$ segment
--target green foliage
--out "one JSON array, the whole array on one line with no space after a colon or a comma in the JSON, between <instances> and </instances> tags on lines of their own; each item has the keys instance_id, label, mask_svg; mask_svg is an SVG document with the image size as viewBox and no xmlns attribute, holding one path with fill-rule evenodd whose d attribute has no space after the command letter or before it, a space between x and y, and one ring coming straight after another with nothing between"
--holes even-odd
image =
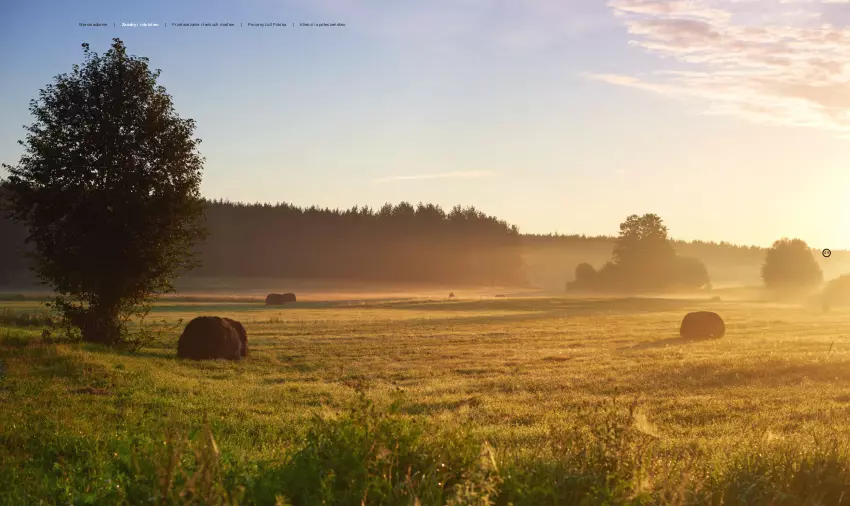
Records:
<instances>
[{"instance_id":1,"label":"green foliage","mask_svg":"<svg viewBox=\"0 0 850 506\"><path fill-rule=\"evenodd\" d=\"M0 309L0 325L6 325L22 327L55 327L57 323L55 317L51 313L44 311L39 312L14 310L9 308Z\"/></svg>"},{"instance_id":2,"label":"green foliage","mask_svg":"<svg viewBox=\"0 0 850 506\"><path fill-rule=\"evenodd\" d=\"M733 453L715 469L706 473L702 500L706 503L735 506L760 505L790 506L794 505L811 506L843 503L850 494L850 451L845 440L831 436L811 442L791 441L780 443L767 448L752 443Z\"/></svg>"},{"instance_id":3,"label":"green foliage","mask_svg":"<svg viewBox=\"0 0 850 506\"><path fill-rule=\"evenodd\" d=\"M136 353L142 349L150 347L155 344L162 341L165 335L174 333L183 323L183 319L179 319L175 322L169 323L165 318L148 324L145 320L149 312L149 308L136 323L132 328L128 325L122 326L121 347L132 353Z\"/></svg>"},{"instance_id":4,"label":"green foliage","mask_svg":"<svg viewBox=\"0 0 850 506\"><path fill-rule=\"evenodd\" d=\"M456 500L487 497L494 492L495 475L488 469L482 469L481 455L476 455L477 445L470 441L439 442L426 438L428 426L400 413L398 404L391 405L388 410L380 410L362 394L358 402L338 419L315 418L301 448L269 477L268 492L277 487L295 504L311 505L326 504L352 505L369 504L403 505L414 504L442 504L448 499ZM463 502L460 504L491 504L476 502Z\"/></svg>"},{"instance_id":5,"label":"green foliage","mask_svg":"<svg viewBox=\"0 0 850 506\"><path fill-rule=\"evenodd\" d=\"M766 288L780 292L808 290L813 288L822 283L823 279L822 270L815 260L812 251L806 243L799 239L780 239L775 242L766 254L762 270L762 278Z\"/></svg>"},{"instance_id":6,"label":"green foliage","mask_svg":"<svg viewBox=\"0 0 850 506\"><path fill-rule=\"evenodd\" d=\"M38 277L58 294L52 306L71 324L79 328L86 340L112 345L122 340L124 316L142 312L156 295L173 291L171 280L179 270L195 267L192 246L205 235L199 221L204 212L199 190L203 159L197 154L198 139L192 139L194 121L177 117L170 96L156 82L160 72L149 71L147 59L127 55L123 42L115 38L110 50L102 56L90 51L84 43L85 64L73 66L73 73L59 75L29 105L36 122L27 128L27 140L19 142L26 150L17 166L4 166L11 174L3 184L5 196L3 206L10 217L27 226L32 266Z\"/></svg>"}]
</instances>

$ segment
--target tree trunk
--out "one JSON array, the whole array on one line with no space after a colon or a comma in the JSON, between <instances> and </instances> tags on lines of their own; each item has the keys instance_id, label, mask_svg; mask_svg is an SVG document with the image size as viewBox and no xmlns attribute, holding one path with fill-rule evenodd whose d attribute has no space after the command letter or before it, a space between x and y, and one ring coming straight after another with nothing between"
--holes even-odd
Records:
<instances>
[{"instance_id":1,"label":"tree trunk","mask_svg":"<svg viewBox=\"0 0 850 506\"><path fill-rule=\"evenodd\" d=\"M80 316L80 322L74 322L82 331L83 341L88 342L111 346L117 343L120 338L120 328L117 310L111 308L97 307L92 307Z\"/></svg>"}]
</instances>

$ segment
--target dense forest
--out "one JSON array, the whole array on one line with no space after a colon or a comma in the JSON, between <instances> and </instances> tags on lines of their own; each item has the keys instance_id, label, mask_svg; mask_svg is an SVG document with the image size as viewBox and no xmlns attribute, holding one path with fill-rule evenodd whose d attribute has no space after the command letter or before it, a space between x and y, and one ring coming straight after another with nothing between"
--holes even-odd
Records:
<instances>
[{"instance_id":1,"label":"dense forest","mask_svg":"<svg viewBox=\"0 0 850 506\"><path fill-rule=\"evenodd\" d=\"M473 208L455 207L447 212L435 205L387 204L377 210L366 207L338 210L298 207L287 204L243 204L220 201L207 201L206 224L211 234L199 248L202 267L188 273L186 277L283 277L358 281L500 285L532 284L557 288L574 279L576 265L588 262L600 269L610 258L615 238L604 236L564 235L522 235L516 227ZM759 268L765 257L765 248L699 241L688 242L672 240L676 254L699 259L707 265L712 282L758 282ZM0 285L30 284L33 278L21 253L26 230L0 215ZM835 251L831 259L818 258L829 277L843 273L848 253Z\"/></svg>"},{"instance_id":2,"label":"dense forest","mask_svg":"<svg viewBox=\"0 0 850 506\"><path fill-rule=\"evenodd\" d=\"M286 204L244 204L220 201L207 201L206 224L210 236L197 248L202 266L187 274L197 276L317 278L366 281L489 284L515 285L525 283L520 235L517 228L473 208L457 206L448 212L435 205L387 204L377 211L367 207L340 210L301 208ZM0 237L4 238L0 251L0 283L13 283L27 278L25 261L20 252L26 232L15 223L3 218L0 222Z\"/></svg>"}]
</instances>

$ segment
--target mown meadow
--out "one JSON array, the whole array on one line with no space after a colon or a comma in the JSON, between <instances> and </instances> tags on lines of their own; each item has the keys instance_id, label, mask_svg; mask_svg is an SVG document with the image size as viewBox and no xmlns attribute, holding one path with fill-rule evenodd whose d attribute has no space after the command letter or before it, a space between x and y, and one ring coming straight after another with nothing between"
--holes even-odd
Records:
<instances>
[{"instance_id":1,"label":"mown meadow","mask_svg":"<svg viewBox=\"0 0 850 506\"><path fill-rule=\"evenodd\" d=\"M249 333L250 357L240 363L183 361L175 358L180 327L166 331L160 340L134 354L70 341L44 329L40 305L30 301L0 301L0 504L148 504L389 505L486 504L511 505L626 504L842 504L850 501L850 310L820 311L792 304L651 298L596 299L537 297L451 301L403 300L364 303L306 302L270 309L257 302L160 302L149 318L175 324L205 313L240 319ZM717 310L727 322L727 335L719 340L687 341L678 338L678 325L687 310Z\"/></svg>"}]
</instances>

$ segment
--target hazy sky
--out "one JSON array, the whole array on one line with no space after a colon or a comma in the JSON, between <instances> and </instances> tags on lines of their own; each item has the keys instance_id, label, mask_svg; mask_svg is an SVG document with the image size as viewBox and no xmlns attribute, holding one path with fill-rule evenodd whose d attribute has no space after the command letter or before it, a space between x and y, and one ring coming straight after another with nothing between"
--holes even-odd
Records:
<instances>
[{"instance_id":1,"label":"hazy sky","mask_svg":"<svg viewBox=\"0 0 850 506\"><path fill-rule=\"evenodd\" d=\"M345 208L402 201L473 205L533 233L616 234L619 222L631 213L660 213L674 237L766 245L783 236L800 237L816 248L850 248L850 0L528 0L518 1L450 0L413 1L274 0L150 0L143 2L0 1L0 48L0 161L17 163L24 124L29 123L28 102L55 75L82 61L81 42L89 42L97 53L106 51L113 36L123 38L131 54L149 57L183 116L196 119L206 165L203 192L209 197ZM233 22L237 27L194 27L122 28L120 23ZM248 23L342 22L346 27L246 27ZM108 28L79 28L79 22L107 22Z\"/></svg>"}]
</instances>

